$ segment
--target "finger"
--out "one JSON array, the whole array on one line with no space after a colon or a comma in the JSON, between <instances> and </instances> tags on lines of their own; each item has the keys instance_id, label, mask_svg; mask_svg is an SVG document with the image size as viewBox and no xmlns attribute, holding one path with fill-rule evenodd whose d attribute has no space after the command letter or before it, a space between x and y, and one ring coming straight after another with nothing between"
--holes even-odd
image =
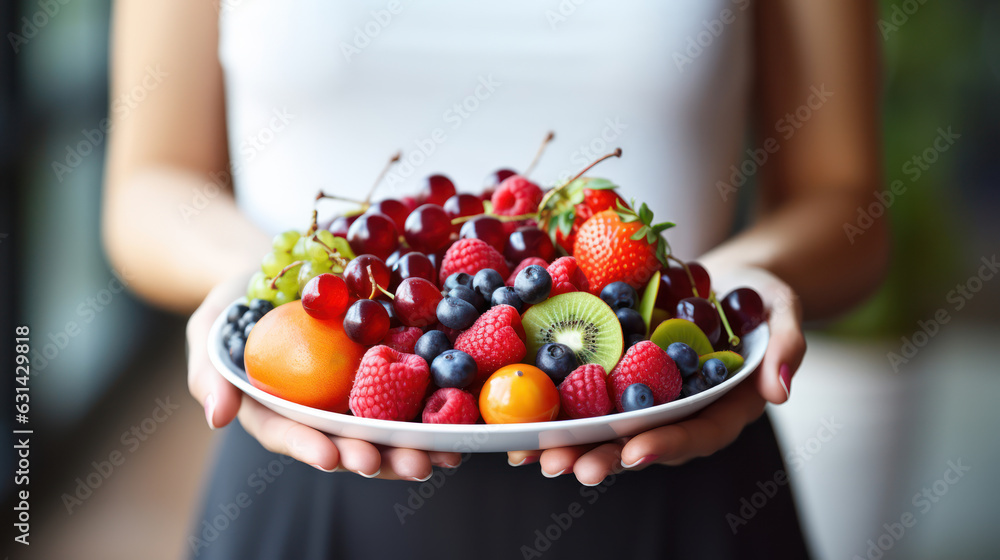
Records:
<instances>
[{"instance_id":1,"label":"finger","mask_svg":"<svg viewBox=\"0 0 1000 560\"><path fill-rule=\"evenodd\" d=\"M558 448L554 448L543 451L539 459L542 474L548 478L554 478L561 475L574 472L574 466L578 459L590 450L594 449L595 445L583 445L579 446L574 446Z\"/></svg>"},{"instance_id":2,"label":"finger","mask_svg":"<svg viewBox=\"0 0 1000 560\"><path fill-rule=\"evenodd\" d=\"M446 468L457 468L462 463L462 454L455 452L437 452L433 451L428 453L431 463L435 466Z\"/></svg>"},{"instance_id":3,"label":"finger","mask_svg":"<svg viewBox=\"0 0 1000 560\"><path fill-rule=\"evenodd\" d=\"M755 375L755 382L761 395L771 402L778 404L786 402L790 395L792 376L801 364L807 346L802 332L802 312L799 299L788 286L783 284L770 289L767 296L770 313L769 325L771 333L767 349L761 365Z\"/></svg>"},{"instance_id":4,"label":"finger","mask_svg":"<svg viewBox=\"0 0 1000 560\"><path fill-rule=\"evenodd\" d=\"M577 478L580 483L587 486L595 486L600 483L611 473L621 470L622 444L615 442L610 442L601 445L587 452L577 460L573 468Z\"/></svg>"},{"instance_id":5,"label":"finger","mask_svg":"<svg viewBox=\"0 0 1000 560\"><path fill-rule=\"evenodd\" d=\"M428 480L433 473L431 462L427 452L404 448L385 448L382 452L382 470L380 478L397 479L424 482Z\"/></svg>"},{"instance_id":6,"label":"finger","mask_svg":"<svg viewBox=\"0 0 1000 560\"><path fill-rule=\"evenodd\" d=\"M222 377L208 358L208 334L213 321L223 310L225 306L212 303L209 298L189 319L186 330L188 349L188 386L191 393L204 407L207 425L213 429L227 425L236 417L241 403L241 392Z\"/></svg>"},{"instance_id":7,"label":"finger","mask_svg":"<svg viewBox=\"0 0 1000 560\"><path fill-rule=\"evenodd\" d=\"M362 440L332 436L328 436L330 441L335 445L340 454L340 463L343 468L354 472L368 478L377 477L381 475L382 458L381 453L375 445Z\"/></svg>"},{"instance_id":8,"label":"finger","mask_svg":"<svg viewBox=\"0 0 1000 560\"><path fill-rule=\"evenodd\" d=\"M333 471L339 464L341 457L337 446L325 435L314 429L289 419L270 410L248 397L244 397L238 416L245 430L259 441L269 451L286 455L324 471Z\"/></svg>"},{"instance_id":9,"label":"finger","mask_svg":"<svg viewBox=\"0 0 1000 560\"><path fill-rule=\"evenodd\" d=\"M744 383L736 387L717 402L711 405L693 418L679 423L661 427L640 434L631 439L622 450L622 465L632 468L657 462L670 465L682 464L693 458L710 455L735 441L745 425L760 416L764 409L765 402L752 384Z\"/></svg>"},{"instance_id":10,"label":"finger","mask_svg":"<svg viewBox=\"0 0 1000 560\"><path fill-rule=\"evenodd\" d=\"M534 463L538 460L542 452L539 450L534 450L530 451L514 451L508 452L508 464L511 466L516 467Z\"/></svg>"}]
</instances>

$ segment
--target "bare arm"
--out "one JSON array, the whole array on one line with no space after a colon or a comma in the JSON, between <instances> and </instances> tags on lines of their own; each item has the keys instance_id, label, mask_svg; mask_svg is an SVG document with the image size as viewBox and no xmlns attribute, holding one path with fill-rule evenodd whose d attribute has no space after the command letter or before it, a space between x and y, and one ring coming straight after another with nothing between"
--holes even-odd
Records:
<instances>
[{"instance_id":1,"label":"bare arm","mask_svg":"<svg viewBox=\"0 0 1000 560\"><path fill-rule=\"evenodd\" d=\"M222 73L217 56L217 7L212 0L122 0L115 3L112 44L112 100L129 94L136 88L145 88L145 97L127 110L113 110L106 170L103 228L106 249L115 268L128 270L131 288L156 304L182 312L193 311L213 287L231 276L247 271L266 252L267 238L236 209L230 185L214 183L210 175L228 171ZM146 76L155 73L160 82Z\"/></svg>"}]
</instances>

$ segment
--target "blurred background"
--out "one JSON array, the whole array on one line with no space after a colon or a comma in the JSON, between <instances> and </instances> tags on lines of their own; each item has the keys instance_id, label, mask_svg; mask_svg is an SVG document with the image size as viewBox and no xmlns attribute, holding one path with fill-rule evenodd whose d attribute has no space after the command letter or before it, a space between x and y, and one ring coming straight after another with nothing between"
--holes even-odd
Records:
<instances>
[{"instance_id":1,"label":"blurred background","mask_svg":"<svg viewBox=\"0 0 1000 560\"><path fill-rule=\"evenodd\" d=\"M1000 444L993 427L1000 424L1000 376L991 352L1000 332L1000 279L986 278L1000 251L1000 104L1000 4L986 0L883 0L881 22L885 64L884 126L886 186L898 181L902 191L886 204L896 234L890 280L870 302L835 324L815 325L809 336L810 351L796 380L791 403L772 409L808 537L816 559L872 557L923 559L1000 558L1000 538L994 529L999 492ZM3 543L9 558L178 558L185 553L204 473L210 461L213 434L206 428L202 410L186 391L183 330L185 319L152 309L121 289L129 271L112 269L102 251L99 231L105 119L109 109L107 81L109 1L15 0L0 3L0 145L0 255L0 309L5 333L22 323L31 327L31 547ZM0 492L9 513L16 503L12 476L1 478ZM0 447L4 468L15 463L11 444ZM900 535L892 529L909 513L916 521ZM14 381L8 376L1 399L13 402ZM0 416L5 435L15 428L11 413ZM12 344L3 344L4 363L13 363Z\"/></svg>"}]
</instances>

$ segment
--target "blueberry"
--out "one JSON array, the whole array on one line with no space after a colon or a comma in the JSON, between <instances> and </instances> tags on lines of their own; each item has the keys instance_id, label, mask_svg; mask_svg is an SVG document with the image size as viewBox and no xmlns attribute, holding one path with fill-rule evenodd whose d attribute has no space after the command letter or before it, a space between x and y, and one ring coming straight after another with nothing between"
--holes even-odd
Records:
<instances>
[{"instance_id":1,"label":"blueberry","mask_svg":"<svg viewBox=\"0 0 1000 560\"><path fill-rule=\"evenodd\" d=\"M601 291L600 298L606 302L612 309L634 308L638 300L638 295L635 289L626 283L621 281L616 281L605 286Z\"/></svg>"},{"instance_id":2,"label":"blueberry","mask_svg":"<svg viewBox=\"0 0 1000 560\"><path fill-rule=\"evenodd\" d=\"M249 336L251 331L256 324L256 320L255 322L248 323L245 328L242 334L242 335L244 339L248 339Z\"/></svg>"},{"instance_id":3,"label":"blueberry","mask_svg":"<svg viewBox=\"0 0 1000 560\"><path fill-rule=\"evenodd\" d=\"M227 323L236 323L243 314L249 309L247 305L241 304L236 304L229 308L227 315Z\"/></svg>"},{"instance_id":4,"label":"blueberry","mask_svg":"<svg viewBox=\"0 0 1000 560\"><path fill-rule=\"evenodd\" d=\"M242 334L237 329L236 325L233 323L227 323L222 326L221 332L221 339L226 342L234 335L238 333Z\"/></svg>"},{"instance_id":5,"label":"blueberry","mask_svg":"<svg viewBox=\"0 0 1000 560\"><path fill-rule=\"evenodd\" d=\"M702 367L702 373L711 386L715 386L720 384L725 381L728 375L728 371L725 365L720 359L713 358L706 361Z\"/></svg>"},{"instance_id":6,"label":"blueberry","mask_svg":"<svg viewBox=\"0 0 1000 560\"><path fill-rule=\"evenodd\" d=\"M434 383L439 387L444 388L450 387L463 388L471 385L478 375L477 365L471 356L459 350L445 350L431 362L430 368Z\"/></svg>"},{"instance_id":7,"label":"blueberry","mask_svg":"<svg viewBox=\"0 0 1000 560\"><path fill-rule=\"evenodd\" d=\"M640 383L634 383L626 388L622 396L622 408L626 412L648 408L654 405L654 397L652 392L647 385Z\"/></svg>"},{"instance_id":8,"label":"blueberry","mask_svg":"<svg viewBox=\"0 0 1000 560\"><path fill-rule=\"evenodd\" d=\"M240 332L243 332L248 324L257 322L262 316L262 314L255 310L249 308L239 319L236 324L237 328Z\"/></svg>"},{"instance_id":9,"label":"blueberry","mask_svg":"<svg viewBox=\"0 0 1000 560\"><path fill-rule=\"evenodd\" d=\"M430 365L435 358L443 352L452 348L452 344L445 333L439 330L430 330L423 334L418 340L415 345L415 353L422 358Z\"/></svg>"},{"instance_id":10,"label":"blueberry","mask_svg":"<svg viewBox=\"0 0 1000 560\"><path fill-rule=\"evenodd\" d=\"M625 307L617 309L615 313L621 325L623 333L626 338L630 335L635 334L645 335L646 329L646 324L639 312L633 309Z\"/></svg>"},{"instance_id":11,"label":"blueberry","mask_svg":"<svg viewBox=\"0 0 1000 560\"><path fill-rule=\"evenodd\" d=\"M444 289L449 291L459 286L464 286L470 288L472 287L472 276L464 272L457 272L452 274L445 280Z\"/></svg>"},{"instance_id":12,"label":"blueberry","mask_svg":"<svg viewBox=\"0 0 1000 560\"><path fill-rule=\"evenodd\" d=\"M232 336L227 343L227 348L231 359L233 363L242 369L245 369L244 361L245 341L244 339L238 336Z\"/></svg>"},{"instance_id":13,"label":"blueberry","mask_svg":"<svg viewBox=\"0 0 1000 560\"><path fill-rule=\"evenodd\" d=\"M447 296L450 297L460 299L468 302L481 312L486 310L486 302L480 293L465 285L459 285L448 292Z\"/></svg>"},{"instance_id":14,"label":"blueberry","mask_svg":"<svg viewBox=\"0 0 1000 560\"><path fill-rule=\"evenodd\" d=\"M508 305L513 306L520 314L523 310L523 303L513 287L505 286L493 291L491 301L492 306L501 305Z\"/></svg>"},{"instance_id":15,"label":"blueberry","mask_svg":"<svg viewBox=\"0 0 1000 560\"><path fill-rule=\"evenodd\" d=\"M540 348L535 358L535 365L549 376L557 385L578 367L578 362L574 353L568 346L560 343L547 343Z\"/></svg>"},{"instance_id":16,"label":"blueberry","mask_svg":"<svg viewBox=\"0 0 1000 560\"><path fill-rule=\"evenodd\" d=\"M647 340L644 336L640 334L631 334L626 337L625 342L625 346L624 350L627 350L633 346L638 343Z\"/></svg>"},{"instance_id":17,"label":"blueberry","mask_svg":"<svg viewBox=\"0 0 1000 560\"><path fill-rule=\"evenodd\" d=\"M495 269L483 269L476 273L473 279L472 287L482 295L486 301L491 301L492 295L495 290L504 286L505 284L504 278Z\"/></svg>"},{"instance_id":18,"label":"blueberry","mask_svg":"<svg viewBox=\"0 0 1000 560\"><path fill-rule=\"evenodd\" d=\"M514 288L517 294L522 301L529 304L536 304L546 300L552 288L552 278L545 268L539 265L529 265L520 271L515 279Z\"/></svg>"},{"instance_id":19,"label":"blueberry","mask_svg":"<svg viewBox=\"0 0 1000 560\"><path fill-rule=\"evenodd\" d=\"M259 315L262 316L270 311L274 308L273 304L269 301L262 299L255 299L250 302L249 309L259 312Z\"/></svg>"},{"instance_id":20,"label":"blueberry","mask_svg":"<svg viewBox=\"0 0 1000 560\"><path fill-rule=\"evenodd\" d=\"M686 378L694 374L699 372L699 356L691 347L684 343L680 342L674 342L669 345L666 350L667 354L671 357L677 366L682 376Z\"/></svg>"},{"instance_id":21,"label":"blueberry","mask_svg":"<svg viewBox=\"0 0 1000 560\"><path fill-rule=\"evenodd\" d=\"M680 398L692 396L707 390L710 386L702 373L698 372L683 380Z\"/></svg>"},{"instance_id":22,"label":"blueberry","mask_svg":"<svg viewBox=\"0 0 1000 560\"><path fill-rule=\"evenodd\" d=\"M457 330L464 330L471 326L479 316L478 310L470 303L461 299L450 297L445 297L438 304L436 311L438 320L445 326Z\"/></svg>"}]
</instances>

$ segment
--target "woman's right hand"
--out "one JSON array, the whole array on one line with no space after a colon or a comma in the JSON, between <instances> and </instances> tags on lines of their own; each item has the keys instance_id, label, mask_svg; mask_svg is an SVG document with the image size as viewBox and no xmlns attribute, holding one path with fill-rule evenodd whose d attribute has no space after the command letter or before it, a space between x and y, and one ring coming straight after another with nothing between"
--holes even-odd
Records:
<instances>
[{"instance_id":1,"label":"woman's right hand","mask_svg":"<svg viewBox=\"0 0 1000 560\"><path fill-rule=\"evenodd\" d=\"M208 355L208 333L215 319L236 299L244 294L248 277L240 276L217 286L194 313L187 324L188 364L188 384L190 392L204 406L207 422L212 429L225 426L237 417L246 431L270 451L286 455L324 471L347 470L369 477L423 481L432 475L432 466L457 467L461 461L460 453L431 452L374 445L366 441L330 436L273 412L246 395L227 381L213 366Z\"/></svg>"}]
</instances>

